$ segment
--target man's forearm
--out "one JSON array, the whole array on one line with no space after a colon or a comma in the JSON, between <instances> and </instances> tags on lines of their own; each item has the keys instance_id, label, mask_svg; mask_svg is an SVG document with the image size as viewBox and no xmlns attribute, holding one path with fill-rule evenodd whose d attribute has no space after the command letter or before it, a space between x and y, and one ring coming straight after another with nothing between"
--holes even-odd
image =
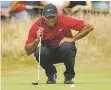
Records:
<instances>
[{"instance_id":1,"label":"man's forearm","mask_svg":"<svg viewBox=\"0 0 111 90\"><path fill-rule=\"evenodd\" d=\"M86 26L73 37L74 41L78 40L84 37L93 30L93 27L91 26Z\"/></svg>"},{"instance_id":2,"label":"man's forearm","mask_svg":"<svg viewBox=\"0 0 111 90\"><path fill-rule=\"evenodd\" d=\"M25 48L26 54L28 55L32 54L35 50L39 43L39 40L37 40L33 41L33 42L26 45Z\"/></svg>"}]
</instances>

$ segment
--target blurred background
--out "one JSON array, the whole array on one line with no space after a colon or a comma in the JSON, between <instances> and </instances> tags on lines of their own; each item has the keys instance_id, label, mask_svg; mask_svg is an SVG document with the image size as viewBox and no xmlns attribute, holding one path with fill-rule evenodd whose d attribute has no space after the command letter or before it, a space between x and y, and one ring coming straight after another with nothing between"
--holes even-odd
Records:
<instances>
[{"instance_id":1,"label":"blurred background","mask_svg":"<svg viewBox=\"0 0 111 90\"><path fill-rule=\"evenodd\" d=\"M111 38L110 40L111 35L110 31L111 29L110 24L111 26L111 2L109 1L64 1L60 2L56 1L0 1L1 3L1 10L0 8L1 16L1 44L2 50L1 48L2 64L2 69L4 70L8 68L6 67L11 65L17 67L19 67L15 65L15 63L19 62L23 62L28 63L30 64L28 65L35 64L33 55L29 57L27 56L26 55L24 49L25 42L27 38L28 32L31 26L36 20L42 16L42 11L45 5L49 4L47 3L52 3L56 5L58 9L58 13L66 15L70 17L73 17L78 19L82 19L91 24L95 27L94 31L92 32L86 37L76 42L78 49L77 57L77 61L80 65L82 62L91 65L89 64L96 63L100 63L104 65L107 63L106 65L107 67L109 63L106 62L111 62ZM72 33L75 34L76 32L72 30ZM84 65L83 63L82 66Z\"/></svg>"},{"instance_id":2,"label":"blurred background","mask_svg":"<svg viewBox=\"0 0 111 90\"><path fill-rule=\"evenodd\" d=\"M61 2L57 1L59 0L55 1L48 0L46 1L0 1L0 7L1 5L0 11L1 13L0 16L1 14L1 18L2 22L4 19L4 21L13 20L23 20L21 21L26 20L32 19L36 17L37 17L42 14L42 11L44 7L45 6L49 3L51 3L57 6L58 12L60 14L69 15L67 16L72 16L76 15L81 12L84 14L89 14L89 13L94 15L97 14L110 14L111 12L111 1L69 1L61 0Z\"/></svg>"},{"instance_id":3,"label":"blurred background","mask_svg":"<svg viewBox=\"0 0 111 90\"><path fill-rule=\"evenodd\" d=\"M73 17L78 19L82 19L89 23L93 25L95 29L93 32L83 39L76 42L78 48L78 52L77 57L78 58L83 61L84 61L84 59L88 62L94 62L98 60L104 60L104 58L108 58L107 59L111 58L111 38L110 40L111 32L110 34L111 26L110 28L111 20L111 1L66 1L62 0L61 2L57 1L0 1L1 9L0 7L1 17L1 31L2 39L1 37L2 47L2 51L1 49L2 55L1 53L3 66L2 68L4 69L4 64L8 62L4 62L8 60L7 59L14 61L15 60L19 61L23 60L24 61L31 57L27 57L24 51L24 48L25 42L27 38L28 32L31 26L36 20L42 16L42 11L45 5L49 4L47 3L52 3L56 5L58 9L58 13L66 15L70 17ZM75 34L76 32L72 30L72 33ZM89 56L90 60L84 58L88 58Z\"/></svg>"}]
</instances>

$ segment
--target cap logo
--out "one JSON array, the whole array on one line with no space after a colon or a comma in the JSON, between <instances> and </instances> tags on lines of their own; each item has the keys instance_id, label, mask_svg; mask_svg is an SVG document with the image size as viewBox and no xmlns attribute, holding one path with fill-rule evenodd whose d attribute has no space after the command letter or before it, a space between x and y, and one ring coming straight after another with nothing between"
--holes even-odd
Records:
<instances>
[{"instance_id":1,"label":"cap logo","mask_svg":"<svg viewBox=\"0 0 111 90\"><path fill-rule=\"evenodd\" d=\"M50 11L54 9L49 9L46 11Z\"/></svg>"}]
</instances>

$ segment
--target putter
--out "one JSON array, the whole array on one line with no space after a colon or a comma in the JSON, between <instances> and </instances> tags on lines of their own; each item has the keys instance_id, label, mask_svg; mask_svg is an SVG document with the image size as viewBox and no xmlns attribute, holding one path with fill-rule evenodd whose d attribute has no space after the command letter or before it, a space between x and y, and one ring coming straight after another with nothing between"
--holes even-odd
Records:
<instances>
[{"instance_id":1,"label":"putter","mask_svg":"<svg viewBox=\"0 0 111 90\"><path fill-rule=\"evenodd\" d=\"M36 85L38 85L40 78L40 60L41 48L41 40L43 36L41 33L40 38L39 46L40 44L39 49L39 57L38 70L38 77L37 82L31 84ZM40 19L40 27L42 27L42 19Z\"/></svg>"},{"instance_id":2,"label":"putter","mask_svg":"<svg viewBox=\"0 0 111 90\"><path fill-rule=\"evenodd\" d=\"M41 41L42 35L40 35L40 40L39 53L39 58L38 71L38 78L37 82L31 84L35 85L38 85L40 78L40 59L41 47Z\"/></svg>"}]
</instances>

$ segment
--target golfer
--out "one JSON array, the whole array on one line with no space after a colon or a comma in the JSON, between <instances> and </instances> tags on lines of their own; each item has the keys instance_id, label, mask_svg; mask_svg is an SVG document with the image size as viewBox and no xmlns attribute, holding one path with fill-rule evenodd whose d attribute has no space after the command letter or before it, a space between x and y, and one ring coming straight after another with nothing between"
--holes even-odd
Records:
<instances>
[{"instance_id":1,"label":"golfer","mask_svg":"<svg viewBox=\"0 0 111 90\"><path fill-rule=\"evenodd\" d=\"M39 62L39 48L36 47L39 45L41 35L42 35L42 39L41 44L42 42L41 48L41 52L40 56L41 58L40 63L41 67L45 70L46 75L48 78L46 82L48 84L54 84L56 83L57 75L57 71L55 66L53 65L59 63L64 63L65 67L64 76L64 84L74 84L73 79L75 75L74 66L75 62L75 58L77 50L76 51L75 41L76 41L86 36L90 32L94 29L93 28L91 25L87 24L82 20L80 20L66 16L62 15L60 15L57 13L57 9L56 6L50 3L48 4L47 4L43 10L43 17L35 22L32 26L29 32L27 42L26 40L25 48L26 54L29 55L33 53L37 61ZM78 31L78 33L77 34L73 36L71 32L71 29Z\"/></svg>"}]
</instances>

